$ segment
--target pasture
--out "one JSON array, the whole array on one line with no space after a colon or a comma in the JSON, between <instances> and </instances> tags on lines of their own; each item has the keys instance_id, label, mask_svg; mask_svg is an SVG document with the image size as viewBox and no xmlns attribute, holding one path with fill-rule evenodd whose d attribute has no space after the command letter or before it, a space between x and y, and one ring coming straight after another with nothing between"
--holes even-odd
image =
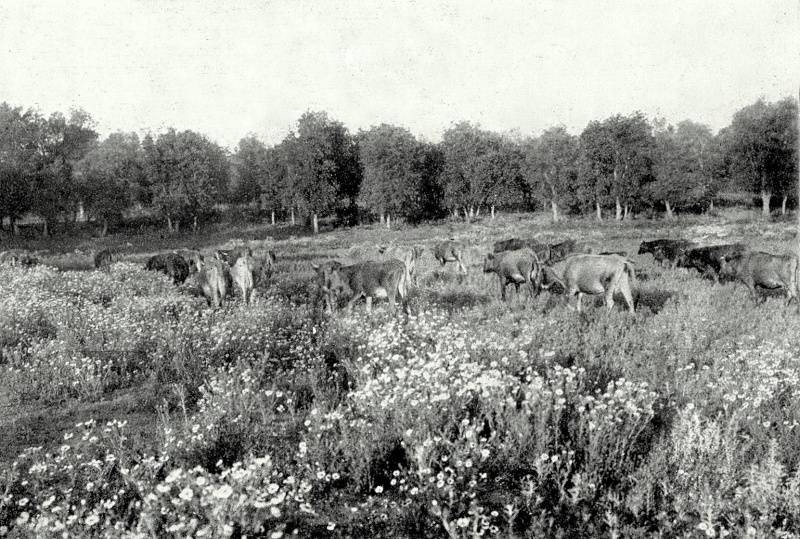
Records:
<instances>
[{"instance_id":1,"label":"pasture","mask_svg":"<svg viewBox=\"0 0 800 539\"><path fill-rule=\"evenodd\" d=\"M684 237L704 245L743 242L753 249L777 253L796 252L794 223L773 223L742 217L698 217L672 222L575 220L554 224L539 215L508 215L497 219L392 230L375 227L336 230L314 237L287 236L268 227L242 232L258 255L272 248L279 258L270 285L258 287L250 304L237 297L213 311L188 282L176 287L166 275L142 270L154 247L146 241L126 247L108 270L93 270L92 252L50 253L34 268L0 267L4 293L0 303L0 458L0 536L23 537L444 537L800 537L800 312L777 292L755 304L743 284L716 284L692 271L662 267L649 255L636 255L641 240ZM629 314L621 296L608 316L601 296L584 298L585 313L576 313L562 296L545 291L533 298L510 287L503 303L498 276L481 270L495 240L531 236L550 244L569 238L598 242L606 251L626 251L636 267L637 311ZM345 263L379 258L379 245L423 246L408 304L410 315L377 300L368 314L362 302L328 316L320 308L313 264L335 259ZM453 262L442 266L432 254L434 244L450 237L464 243L465 276ZM188 237L168 247L231 248L236 232L224 237Z\"/></svg>"}]
</instances>

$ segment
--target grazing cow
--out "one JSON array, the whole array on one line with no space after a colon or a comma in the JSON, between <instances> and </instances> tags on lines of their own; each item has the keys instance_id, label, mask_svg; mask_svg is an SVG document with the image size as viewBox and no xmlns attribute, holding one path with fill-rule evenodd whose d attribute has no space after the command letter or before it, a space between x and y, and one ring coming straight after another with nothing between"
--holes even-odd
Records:
<instances>
[{"instance_id":1,"label":"grazing cow","mask_svg":"<svg viewBox=\"0 0 800 539\"><path fill-rule=\"evenodd\" d=\"M391 245L378 248L384 260L395 259L401 260L406 265L406 282L416 284L417 282L416 267L416 263L422 254L424 248L417 246L401 246Z\"/></svg>"},{"instance_id":2,"label":"grazing cow","mask_svg":"<svg viewBox=\"0 0 800 539\"><path fill-rule=\"evenodd\" d=\"M550 246L547 244L541 243L534 239L525 239L513 238L511 239L499 241L493 244L493 252L498 253L508 251L519 250L527 247L535 253L541 262L545 262L549 260L551 255Z\"/></svg>"},{"instance_id":3,"label":"grazing cow","mask_svg":"<svg viewBox=\"0 0 800 539\"><path fill-rule=\"evenodd\" d=\"M145 269L151 271L159 271L169 276L173 279L174 284L183 284L189 275L189 265L183 257L176 253L161 253L150 258L146 264Z\"/></svg>"},{"instance_id":4,"label":"grazing cow","mask_svg":"<svg viewBox=\"0 0 800 539\"><path fill-rule=\"evenodd\" d=\"M701 274L712 278L718 285L722 257L728 256L748 250L746 246L742 244L728 244L724 245L712 246L689 249L683 252L679 257L677 263L677 267L692 268L698 270Z\"/></svg>"},{"instance_id":5,"label":"grazing cow","mask_svg":"<svg viewBox=\"0 0 800 539\"><path fill-rule=\"evenodd\" d=\"M348 310L360 297L366 297L367 311L371 311L372 298L387 298L390 306L394 307L396 296L399 295L405 305L407 294L406 267L403 262L395 259L386 261L368 261L355 264L350 266L334 267L325 275L325 284L322 291L328 295L327 305L332 306L335 302L335 296L340 295L350 298L347 305ZM407 313L408 306L404 305Z\"/></svg>"},{"instance_id":6,"label":"grazing cow","mask_svg":"<svg viewBox=\"0 0 800 539\"><path fill-rule=\"evenodd\" d=\"M468 273L464 265L463 260L464 247L462 243L452 240L446 240L436 244L434 251L434 256L441 264L443 266L448 262L457 262L459 268L464 274Z\"/></svg>"},{"instance_id":7,"label":"grazing cow","mask_svg":"<svg viewBox=\"0 0 800 539\"><path fill-rule=\"evenodd\" d=\"M242 297L245 303L249 303L252 297L252 293L254 285L254 281L252 267L252 263L253 259L245 253L243 256L238 257L230 271L232 280L242 293Z\"/></svg>"},{"instance_id":8,"label":"grazing cow","mask_svg":"<svg viewBox=\"0 0 800 539\"><path fill-rule=\"evenodd\" d=\"M633 263L625 257L617 255L576 254L567 258L563 265L563 272L560 276L554 268L546 268L544 277L547 287L554 283L558 283L563 286L567 294L567 298L577 295L576 308L579 313L582 309L582 298L584 294L594 295L604 293L607 313L614 308L613 294L618 291L622 293L630 312L635 311L631 287L631 281L635 282Z\"/></svg>"},{"instance_id":9,"label":"grazing cow","mask_svg":"<svg viewBox=\"0 0 800 539\"><path fill-rule=\"evenodd\" d=\"M787 297L787 304L797 297L800 292L798 288L798 257L794 255L777 255L761 252L745 251L722 256L720 273L731 277L744 283L750 290L754 300L758 299L756 287L771 289L781 288L785 289Z\"/></svg>"},{"instance_id":10,"label":"grazing cow","mask_svg":"<svg viewBox=\"0 0 800 539\"><path fill-rule=\"evenodd\" d=\"M6 251L0 252L0 264L14 266L20 265L21 266L33 266L38 264L38 259L31 253L22 249L12 249Z\"/></svg>"},{"instance_id":11,"label":"grazing cow","mask_svg":"<svg viewBox=\"0 0 800 539\"><path fill-rule=\"evenodd\" d=\"M227 297L230 286L230 272L226 264L219 260L211 260L207 262L202 262L196 277L197 283L206 299L209 306L215 308L220 308Z\"/></svg>"},{"instance_id":12,"label":"grazing cow","mask_svg":"<svg viewBox=\"0 0 800 539\"><path fill-rule=\"evenodd\" d=\"M678 263L685 251L696 247L696 243L689 240L681 239L659 239L655 240L641 242L639 247L638 254L651 253L655 261L662 265L666 262L670 267L674 268Z\"/></svg>"},{"instance_id":13,"label":"grazing cow","mask_svg":"<svg viewBox=\"0 0 800 539\"><path fill-rule=\"evenodd\" d=\"M518 296L520 284L528 284L531 297L539 294L542 280L541 265L537 256L533 250L526 248L526 249L487 254L483 269L485 273L495 272L500 280L501 297L504 302L506 299L506 288L508 284L514 283Z\"/></svg>"}]
</instances>

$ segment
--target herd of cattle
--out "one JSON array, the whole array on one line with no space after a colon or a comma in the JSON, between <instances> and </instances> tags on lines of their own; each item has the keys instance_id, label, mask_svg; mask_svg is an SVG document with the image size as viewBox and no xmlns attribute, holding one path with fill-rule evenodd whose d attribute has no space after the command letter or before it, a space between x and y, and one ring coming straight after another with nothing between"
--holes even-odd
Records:
<instances>
[{"instance_id":1,"label":"herd of cattle","mask_svg":"<svg viewBox=\"0 0 800 539\"><path fill-rule=\"evenodd\" d=\"M630 312L635 311L635 265L624 251L605 252L598 243L569 240L555 244L546 244L533 239L515 238L496 242L484 259L483 272L496 274L499 278L501 298L506 301L506 287L513 283L518 294L521 285L526 285L532 297L544 289L562 288L568 298L576 297L576 310L582 310L582 296L603 294L607 311L612 311L614 294L621 293ZM718 283L720 279L737 280L745 284L757 299L757 288L784 289L789 302L800 295L798 288L800 266L797 255L777 255L749 250L742 243L701 247L685 239L658 239L640 243L638 255L650 253L658 264L694 269ZM380 259L344 265L335 260L315 265L318 298L330 313L341 299L350 307L364 297L369 311L374 298L386 298L393 307L399 295L406 311L409 287L417 283L417 264L423 252L421 247L393 246L379 249ZM182 284L191 276L211 307L220 308L235 288L246 303L250 301L254 287L269 284L277 259L273 250L258 258L248 246L229 250L219 250L207 258L198 249L157 254L147 261L144 269L166 273L176 284ZM462 274L469 272L464 262L465 244L451 239L437 243L433 250L433 257L443 266L450 262L455 263ZM0 264L30 266L38 263L36 257L23 249L0 252ZM94 258L95 268L105 268L116 260L115 252L106 249L97 253Z\"/></svg>"}]
</instances>

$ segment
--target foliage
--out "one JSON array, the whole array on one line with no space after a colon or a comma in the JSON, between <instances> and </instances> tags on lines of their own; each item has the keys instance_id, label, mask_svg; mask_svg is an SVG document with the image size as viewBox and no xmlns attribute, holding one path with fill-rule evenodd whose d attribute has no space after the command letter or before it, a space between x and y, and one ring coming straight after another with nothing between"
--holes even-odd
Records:
<instances>
[{"instance_id":1,"label":"foliage","mask_svg":"<svg viewBox=\"0 0 800 539\"><path fill-rule=\"evenodd\" d=\"M553 220L557 222L559 214L559 208L566 208L574 205L580 146L577 138L567 132L565 127L559 126L546 130L539 138L528 141L525 148L525 159L523 167L525 178L536 198L544 204L550 204L553 214Z\"/></svg>"}]
</instances>

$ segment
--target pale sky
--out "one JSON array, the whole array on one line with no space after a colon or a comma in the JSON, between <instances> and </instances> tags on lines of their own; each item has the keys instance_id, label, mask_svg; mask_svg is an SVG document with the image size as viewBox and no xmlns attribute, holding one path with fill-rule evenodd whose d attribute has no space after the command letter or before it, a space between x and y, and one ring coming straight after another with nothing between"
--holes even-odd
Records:
<instances>
[{"instance_id":1,"label":"pale sky","mask_svg":"<svg viewBox=\"0 0 800 539\"><path fill-rule=\"evenodd\" d=\"M196 130L232 150L250 132L271 146L293 129L304 110L323 110L354 132L383 122L403 126L418 136L437 142L451 124L465 119L497 132L515 130L524 135L536 135L549 126L563 124L576 135L591 121L640 110L650 118L663 117L672 124L687 119L707 124L715 131L729 124L735 111L763 96L770 101L797 95L800 81L800 5L797 0L674 1L390 1L386 0L236 1L116 0L102 1L38 1L0 0L0 100L47 114L80 106L93 116L103 137L114 131L159 132L167 127Z\"/></svg>"}]
</instances>

